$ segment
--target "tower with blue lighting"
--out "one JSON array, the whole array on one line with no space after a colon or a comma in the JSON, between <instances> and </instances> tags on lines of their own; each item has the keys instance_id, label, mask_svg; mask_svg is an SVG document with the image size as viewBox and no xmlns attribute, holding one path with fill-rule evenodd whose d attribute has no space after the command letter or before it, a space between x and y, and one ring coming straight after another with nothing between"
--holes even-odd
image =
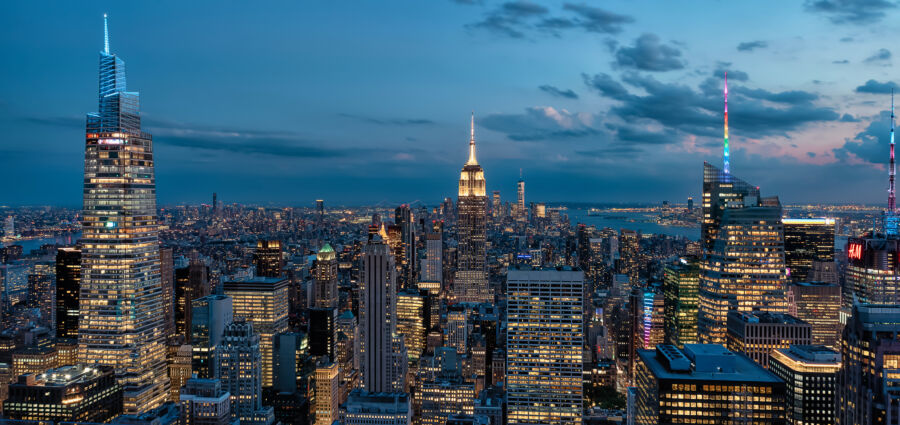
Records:
<instances>
[{"instance_id":1,"label":"tower with blue lighting","mask_svg":"<svg viewBox=\"0 0 900 425\"><path fill-rule=\"evenodd\" d=\"M79 363L107 365L114 368L119 384L124 388L124 412L141 413L156 408L165 401L169 388L165 359L164 320L157 221L153 149L151 136L140 129L139 93L127 91L124 64L121 58L110 52L107 20L104 14L104 49L100 52L99 71L99 111L87 115L85 145L82 228L82 276L80 292L80 316L78 334L78 359Z\"/></svg>"}]
</instances>

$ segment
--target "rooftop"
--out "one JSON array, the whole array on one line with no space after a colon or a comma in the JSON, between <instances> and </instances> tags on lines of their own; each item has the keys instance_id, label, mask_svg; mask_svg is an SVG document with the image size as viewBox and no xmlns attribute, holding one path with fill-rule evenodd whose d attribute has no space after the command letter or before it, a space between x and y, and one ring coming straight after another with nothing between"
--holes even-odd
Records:
<instances>
[{"instance_id":1,"label":"rooftop","mask_svg":"<svg viewBox=\"0 0 900 425\"><path fill-rule=\"evenodd\" d=\"M683 350L671 345L662 344L654 350L638 350L638 355L657 379L687 380L698 381L732 381L739 380L743 382L764 383L780 383L780 379L746 356L742 354L731 352L721 345L711 344L686 344ZM686 360L690 366L685 367Z\"/></svg>"},{"instance_id":2,"label":"rooftop","mask_svg":"<svg viewBox=\"0 0 900 425\"><path fill-rule=\"evenodd\" d=\"M744 312L730 311L728 316L734 316L740 318L740 320L746 323L768 323L772 324L776 323L783 324L804 324L808 323L804 321L788 314L781 313L763 312L753 311L755 312Z\"/></svg>"}]
</instances>

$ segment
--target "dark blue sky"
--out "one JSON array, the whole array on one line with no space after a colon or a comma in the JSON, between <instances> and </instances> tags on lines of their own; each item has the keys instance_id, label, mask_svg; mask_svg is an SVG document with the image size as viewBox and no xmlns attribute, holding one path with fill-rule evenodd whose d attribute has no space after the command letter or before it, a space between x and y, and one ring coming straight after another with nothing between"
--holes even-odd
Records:
<instances>
[{"instance_id":1,"label":"dark blue sky","mask_svg":"<svg viewBox=\"0 0 900 425\"><path fill-rule=\"evenodd\" d=\"M646 202L667 199L678 203L699 193L703 159L721 163L722 72L728 69L732 172L787 202L885 202L887 181L888 110L894 57L889 41L898 31L898 5L885 0L631 2L409 1L311 2L3 2L0 6L0 45L5 58L0 71L0 205L80 204L85 113L97 110L97 62L102 43L102 13L110 15L111 50L127 62L129 90L140 90L145 128L154 135L159 202L163 204L206 201L217 191L221 201L305 205L320 197L332 205L423 201L430 205L455 194L459 170L465 160L470 110L475 110L479 160L485 169L488 187L511 199L520 168L525 172L528 201Z\"/></svg>"}]
</instances>

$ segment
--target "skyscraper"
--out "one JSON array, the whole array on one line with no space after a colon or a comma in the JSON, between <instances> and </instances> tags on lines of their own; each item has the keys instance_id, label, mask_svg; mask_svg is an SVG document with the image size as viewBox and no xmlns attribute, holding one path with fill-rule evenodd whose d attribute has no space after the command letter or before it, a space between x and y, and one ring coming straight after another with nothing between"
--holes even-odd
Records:
<instances>
[{"instance_id":1,"label":"skyscraper","mask_svg":"<svg viewBox=\"0 0 900 425\"><path fill-rule=\"evenodd\" d=\"M316 257L315 276L314 307L319 308L338 308L338 267L336 255L334 249L327 242L319 251Z\"/></svg>"},{"instance_id":2,"label":"skyscraper","mask_svg":"<svg viewBox=\"0 0 900 425\"><path fill-rule=\"evenodd\" d=\"M639 350L637 354L637 371L633 396L634 414L634 425L648 425L684 423L705 424L762 424L781 425L785 423L785 383L745 356L731 352L719 345L687 344L682 350L670 345L660 345L654 350ZM633 395L629 394L629 405Z\"/></svg>"},{"instance_id":3,"label":"skyscraper","mask_svg":"<svg viewBox=\"0 0 900 425\"><path fill-rule=\"evenodd\" d=\"M699 281L699 266L697 258L682 258L666 265L665 270L665 279L663 283L665 319L664 318L666 343L683 348L684 344L693 344L698 342L697 325Z\"/></svg>"},{"instance_id":4,"label":"skyscraper","mask_svg":"<svg viewBox=\"0 0 900 425\"><path fill-rule=\"evenodd\" d=\"M440 292L443 281L443 222L434 222L431 231L426 232L426 257L424 263L424 268L422 278L419 283L420 289L427 289L436 292Z\"/></svg>"},{"instance_id":5,"label":"skyscraper","mask_svg":"<svg viewBox=\"0 0 900 425\"><path fill-rule=\"evenodd\" d=\"M41 261L34 264L32 268L32 272L28 275L28 295L26 302L26 307L37 309L40 313L40 324L51 330L55 325L55 319L54 319L56 308L54 300L56 295L54 290L55 270L55 264L51 262L45 262Z\"/></svg>"},{"instance_id":6,"label":"skyscraper","mask_svg":"<svg viewBox=\"0 0 900 425\"><path fill-rule=\"evenodd\" d=\"M79 362L112 366L120 383L124 388L124 410L130 414L155 409L165 400L169 387L165 359L164 330L152 137L141 130L138 92L127 92L124 62L110 51L105 21L105 49L100 53L99 112L87 115L84 169L84 191L82 223L82 275L80 297Z\"/></svg>"},{"instance_id":7,"label":"skyscraper","mask_svg":"<svg viewBox=\"0 0 900 425\"><path fill-rule=\"evenodd\" d=\"M191 343L192 304L194 300L207 296L210 292L208 268L194 253L188 266L175 270L175 279L176 283L174 292L175 298L174 314L176 334L185 336L185 341Z\"/></svg>"},{"instance_id":8,"label":"skyscraper","mask_svg":"<svg viewBox=\"0 0 900 425\"><path fill-rule=\"evenodd\" d=\"M395 209L395 225L399 226L400 231L399 246L399 256L395 259L398 263L400 273L399 277L401 289L403 289L414 286L416 279L416 261L417 255L415 229L415 220L408 204L403 204Z\"/></svg>"},{"instance_id":9,"label":"skyscraper","mask_svg":"<svg viewBox=\"0 0 900 425\"><path fill-rule=\"evenodd\" d=\"M812 345L823 345L837 349L841 346L839 342L841 326L840 320L841 302L841 289L840 284L820 282L798 282L788 286L788 309L790 314L812 325Z\"/></svg>"},{"instance_id":10,"label":"skyscraper","mask_svg":"<svg viewBox=\"0 0 900 425\"><path fill-rule=\"evenodd\" d=\"M315 420L314 425L332 425L339 417L339 404L340 370L338 364L333 362L329 362L318 366L315 370L315 403L314 408Z\"/></svg>"},{"instance_id":11,"label":"skyscraper","mask_svg":"<svg viewBox=\"0 0 900 425\"><path fill-rule=\"evenodd\" d=\"M785 247L785 260L791 282L807 282L813 267L813 262L834 262L834 246L835 220L831 218L793 219L783 218Z\"/></svg>"},{"instance_id":12,"label":"skyscraper","mask_svg":"<svg viewBox=\"0 0 900 425\"><path fill-rule=\"evenodd\" d=\"M835 423L843 425L864 425L896 423L898 419L897 407L900 397L895 376L900 360L900 342L896 339L900 329L900 306L883 304L854 304L850 318L843 331L841 349L841 367L838 372Z\"/></svg>"},{"instance_id":13,"label":"skyscraper","mask_svg":"<svg viewBox=\"0 0 900 425\"><path fill-rule=\"evenodd\" d=\"M284 263L282 256L282 249L281 242L276 240L259 240L253 256L256 269L256 275L263 277L278 277L282 276L282 270Z\"/></svg>"},{"instance_id":14,"label":"skyscraper","mask_svg":"<svg viewBox=\"0 0 900 425\"><path fill-rule=\"evenodd\" d=\"M360 342L359 346L361 387L367 391L374 393L391 391L393 377L391 373L392 367L392 339L396 331L396 270L389 246L382 241L380 236L376 235L363 249L360 261L360 295L359 320Z\"/></svg>"},{"instance_id":15,"label":"skyscraper","mask_svg":"<svg viewBox=\"0 0 900 425\"><path fill-rule=\"evenodd\" d=\"M727 318L727 348L734 352L741 352L765 368L769 367L769 357L773 349L788 348L792 345L810 345L812 337L812 325L787 314L763 312L749 312L729 311Z\"/></svg>"},{"instance_id":16,"label":"skyscraper","mask_svg":"<svg viewBox=\"0 0 900 425\"><path fill-rule=\"evenodd\" d=\"M288 331L288 283L286 278L262 277L257 277L224 282L224 293L233 299L233 315L235 320L242 318L253 323L253 327L260 337L259 347L262 359L262 385L268 387L273 385L273 344L274 335Z\"/></svg>"},{"instance_id":17,"label":"skyscraper","mask_svg":"<svg viewBox=\"0 0 900 425\"><path fill-rule=\"evenodd\" d=\"M56 338L77 338L78 334L79 308L79 299L81 276L81 250L75 247L58 248L56 260Z\"/></svg>"},{"instance_id":18,"label":"skyscraper","mask_svg":"<svg viewBox=\"0 0 900 425\"><path fill-rule=\"evenodd\" d=\"M173 248L169 247L160 247L160 270L162 291L164 330L166 338L175 334L175 272L174 265Z\"/></svg>"},{"instance_id":19,"label":"skyscraper","mask_svg":"<svg viewBox=\"0 0 900 425\"><path fill-rule=\"evenodd\" d=\"M539 269L511 267L507 275L508 300L507 351L508 424L580 424L582 420L582 401L583 287L583 272L569 268ZM548 320L552 320L552 326L548 326Z\"/></svg>"},{"instance_id":20,"label":"skyscraper","mask_svg":"<svg viewBox=\"0 0 900 425\"><path fill-rule=\"evenodd\" d=\"M789 349L773 349L769 362L769 369L786 383L786 414L789 425L829 425L835 423L834 412L837 374L841 368L840 354L828 348L820 345L792 345Z\"/></svg>"},{"instance_id":21,"label":"skyscraper","mask_svg":"<svg viewBox=\"0 0 900 425\"><path fill-rule=\"evenodd\" d=\"M787 279L784 258L784 242L781 204L776 197L759 199L757 189L754 196L734 197L717 196L720 202L728 198L727 204L720 206L714 232L711 228L708 234L713 234L714 238L701 263L700 300L698 323L700 341L704 343L725 344L726 318L728 310L786 312L786 298L785 294ZM705 175L714 174L719 176L718 181L740 181L729 174L725 174L708 164L704 164Z\"/></svg>"},{"instance_id":22,"label":"skyscraper","mask_svg":"<svg viewBox=\"0 0 900 425\"><path fill-rule=\"evenodd\" d=\"M523 222L527 221L527 211L525 205L525 182L520 169L520 177L517 183L517 193L516 216L516 221Z\"/></svg>"},{"instance_id":23,"label":"skyscraper","mask_svg":"<svg viewBox=\"0 0 900 425\"><path fill-rule=\"evenodd\" d=\"M468 160L462 169L459 182L457 234L458 242L458 265L454 283L453 294L458 302L486 302L491 300L486 267L486 184L482 167L478 163L476 157L473 114L472 118Z\"/></svg>"},{"instance_id":24,"label":"skyscraper","mask_svg":"<svg viewBox=\"0 0 900 425\"><path fill-rule=\"evenodd\" d=\"M219 350L218 377L222 383L222 389L229 392L231 396L231 410L232 418L239 420L241 424L268 425L274 423L274 412L272 407L262 407L262 360L260 354L260 335L254 332L254 327L252 323L243 321L236 321L227 325L224 330L223 340Z\"/></svg>"},{"instance_id":25,"label":"skyscraper","mask_svg":"<svg viewBox=\"0 0 900 425\"><path fill-rule=\"evenodd\" d=\"M200 378L214 378L217 370L216 351L223 338L225 327L233 321L233 312L232 299L224 295L210 295L193 301L192 308L191 339L192 355L191 370Z\"/></svg>"}]
</instances>

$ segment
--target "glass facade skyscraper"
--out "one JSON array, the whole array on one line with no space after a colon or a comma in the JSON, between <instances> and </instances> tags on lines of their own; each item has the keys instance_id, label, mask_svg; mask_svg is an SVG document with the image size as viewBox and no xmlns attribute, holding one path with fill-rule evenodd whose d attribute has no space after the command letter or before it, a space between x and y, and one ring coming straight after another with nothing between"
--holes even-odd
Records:
<instances>
[{"instance_id":1,"label":"glass facade skyscraper","mask_svg":"<svg viewBox=\"0 0 900 425\"><path fill-rule=\"evenodd\" d=\"M105 48L100 54L99 97L99 112L87 115L84 169L82 259L80 298L79 345L79 362L112 366L124 391L124 410L128 413L144 412L160 405L168 394L169 382L166 372L163 313L152 140L150 135L140 130L139 93L126 91L124 63L117 55L109 53L108 36Z\"/></svg>"}]
</instances>

